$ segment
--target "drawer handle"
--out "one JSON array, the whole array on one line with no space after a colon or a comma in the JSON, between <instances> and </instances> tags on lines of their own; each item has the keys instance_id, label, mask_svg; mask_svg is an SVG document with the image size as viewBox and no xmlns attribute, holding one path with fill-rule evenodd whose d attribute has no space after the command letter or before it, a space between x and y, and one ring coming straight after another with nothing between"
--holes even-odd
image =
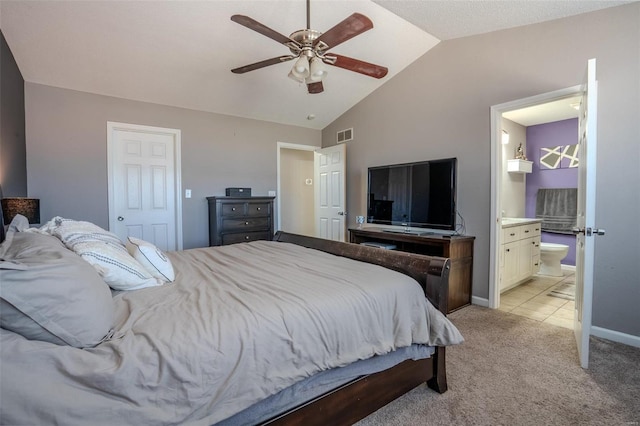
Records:
<instances>
[{"instance_id":1,"label":"drawer handle","mask_svg":"<svg viewBox=\"0 0 640 426\"><path fill-rule=\"evenodd\" d=\"M534 242L531 243L535 246L537 244Z\"/></svg>"},{"instance_id":2,"label":"drawer handle","mask_svg":"<svg viewBox=\"0 0 640 426\"><path fill-rule=\"evenodd\" d=\"M510 249L506 249L506 252L510 252Z\"/></svg>"},{"instance_id":3,"label":"drawer handle","mask_svg":"<svg viewBox=\"0 0 640 426\"><path fill-rule=\"evenodd\" d=\"M523 231L526 233L527 233L531 232L528 230Z\"/></svg>"},{"instance_id":4,"label":"drawer handle","mask_svg":"<svg viewBox=\"0 0 640 426\"><path fill-rule=\"evenodd\" d=\"M245 236L245 240L249 240L251 238L249 236Z\"/></svg>"},{"instance_id":5,"label":"drawer handle","mask_svg":"<svg viewBox=\"0 0 640 426\"><path fill-rule=\"evenodd\" d=\"M513 233L510 233L510 236L514 236L517 234Z\"/></svg>"},{"instance_id":6,"label":"drawer handle","mask_svg":"<svg viewBox=\"0 0 640 426\"><path fill-rule=\"evenodd\" d=\"M236 208L234 207L232 207L232 211L236 211Z\"/></svg>"},{"instance_id":7,"label":"drawer handle","mask_svg":"<svg viewBox=\"0 0 640 426\"><path fill-rule=\"evenodd\" d=\"M249 225L249 222L247 221L246 220L245 225Z\"/></svg>"},{"instance_id":8,"label":"drawer handle","mask_svg":"<svg viewBox=\"0 0 640 426\"><path fill-rule=\"evenodd\" d=\"M261 207L257 207L257 211L261 211Z\"/></svg>"}]
</instances>

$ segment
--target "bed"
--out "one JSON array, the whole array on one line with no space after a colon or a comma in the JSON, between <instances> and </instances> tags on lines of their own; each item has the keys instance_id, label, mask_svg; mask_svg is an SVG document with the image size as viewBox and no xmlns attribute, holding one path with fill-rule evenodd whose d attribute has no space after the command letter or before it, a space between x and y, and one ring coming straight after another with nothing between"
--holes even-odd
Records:
<instances>
[{"instance_id":1,"label":"bed","mask_svg":"<svg viewBox=\"0 0 640 426\"><path fill-rule=\"evenodd\" d=\"M115 277L96 264L96 242L76 232L51 236L51 229L36 231L13 225L0 249L1 301L0 423L5 424L306 424L351 424L424 382L438 392L446 392L445 345L461 343L462 337L441 311L446 311L448 260L329 241L280 232L272 240L164 253L174 275L170 282L150 281L139 289L104 289ZM23 329L11 322L12 316L24 314L39 323ZM29 287L39 288L48 298L26 292ZM106 230L97 238L102 245L111 237ZM51 295L52 283L65 289ZM73 275L66 268L67 262L74 264ZM82 244L69 244L73 237Z\"/></svg>"}]
</instances>

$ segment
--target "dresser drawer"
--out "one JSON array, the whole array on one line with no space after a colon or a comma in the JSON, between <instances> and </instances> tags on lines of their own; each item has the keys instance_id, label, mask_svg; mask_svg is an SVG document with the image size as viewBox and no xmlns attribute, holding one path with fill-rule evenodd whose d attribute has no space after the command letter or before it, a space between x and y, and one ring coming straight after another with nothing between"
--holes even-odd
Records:
<instances>
[{"instance_id":1,"label":"dresser drawer","mask_svg":"<svg viewBox=\"0 0 640 426\"><path fill-rule=\"evenodd\" d=\"M259 240L271 240L273 237L269 231L262 231L258 232L251 232L229 233L222 233L222 245L234 244L237 243L254 241Z\"/></svg>"},{"instance_id":2,"label":"dresser drawer","mask_svg":"<svg viewBox=\"0 0 640 426\"><path fill-rule=\"evenodd\" d=\"M268 217L260 217L256 218L245 216L244 218L232 219L223 218L221 230L224 232L232 231L253 230L269 230L271 223L271 219Z\"/></svg>"},{"instance_id":3,"label":"dresser drawer","mask_svg":"<svg viewBox=\"0 0 640 426\"><path fill-rule=\"evenodd\" d=\"M239 216L244 216L245 214L246 203L221 203L222 216L228 217Z\"/></svg>"},{"instance_id":4,"label":"dresser drawer","mask_svg":"<svg viewBox=\"0 0 640 426\"><path fill-rule=\"evenodd\" d=\"M270 211L271 203L247 203L246 210L246 216L264 216L272 214Z\"/></svg>"}]
</instances>

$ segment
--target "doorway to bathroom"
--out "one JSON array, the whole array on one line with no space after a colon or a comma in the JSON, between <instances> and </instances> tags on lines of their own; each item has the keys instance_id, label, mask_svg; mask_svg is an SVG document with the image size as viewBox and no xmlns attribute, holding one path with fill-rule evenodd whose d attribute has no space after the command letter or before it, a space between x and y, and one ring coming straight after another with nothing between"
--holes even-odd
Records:
<instances>
[{"instance_id":1,"label":"doorway to bathroom","mask_svg":"<svg viewBox=\"0 0 640 426\"><path fill-rule=\"evenodd\" d=\"M576 226L577 212L579 107L581 95L565 98L502 113L501 128L505 139L501 140L502 159L501 176L501 213L503 238L499 260L501 274L499 278L500 294L499 309L549 324L573 329L575 286L575 270L576 238L572 230Z\"/></svg>"},{"instance_id":2,"label":"doorway to bathroom","mask_svg":"<svg viewBox=\"0 0 640 426\"><path fill-rule=\"evenodd\" d=\"M595 76L596 60L591 58L587 64L585 78L582 85L509 102L491 107L491 147L492 155L491 180L492 184L491 199L492 219L491 223L489 303L490 308L498 308L500 304L500 280L503 273L501 251L503 242L510 242L511 234L518 240L518 232L504 233L502 206L502 176L501 171L503 158L502 139L504 133L502 127L504 113L579 96L578 168L577 213L576 226L572 229L577 238L576 254L574 330L581 367L588 368L589 339L591 328L591 320L593 288L594 235L604 235L604 230L598 229L595 224L595 191L597 124L597 84ZM524 160L518 166L519 170L525 170L533 164L527 164L522 147L516 150L515 160ZM534 237L535 225L528 229L530 237ZM519 220L511 219L509 226L515 226ZM532 260L536 250L528 250L532 255ZM531 240L535 245L535 237Z\"/></svg>"}]
</instances>

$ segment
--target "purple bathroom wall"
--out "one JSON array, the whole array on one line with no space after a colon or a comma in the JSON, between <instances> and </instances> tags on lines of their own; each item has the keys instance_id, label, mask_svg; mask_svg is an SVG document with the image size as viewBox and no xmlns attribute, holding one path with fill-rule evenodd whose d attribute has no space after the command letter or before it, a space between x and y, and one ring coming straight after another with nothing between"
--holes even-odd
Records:
<instances>
[{"instance_id":1,"label":"purple bathroom wall","mask_svg":"<svg viewBox=\"0 0 640 426\"><path fill-rule=\"evenodd\" d=\"M526 181L525 210L526 217L535 217L536 194L539 188L576 188L578 183L578 168L568 168L564 161L561 168L548 169L540 165L540 156L541 148L578 144L578 118L565 120L530 126L526 130L526 154L529 160L533 162L532 173L527 175ZM562 263L568 265L575 265L576 240L574 235L556 234L543 232L541 238L542 242L565 244L570 247L569 252Z\"/></svg>"}]
</instances>

